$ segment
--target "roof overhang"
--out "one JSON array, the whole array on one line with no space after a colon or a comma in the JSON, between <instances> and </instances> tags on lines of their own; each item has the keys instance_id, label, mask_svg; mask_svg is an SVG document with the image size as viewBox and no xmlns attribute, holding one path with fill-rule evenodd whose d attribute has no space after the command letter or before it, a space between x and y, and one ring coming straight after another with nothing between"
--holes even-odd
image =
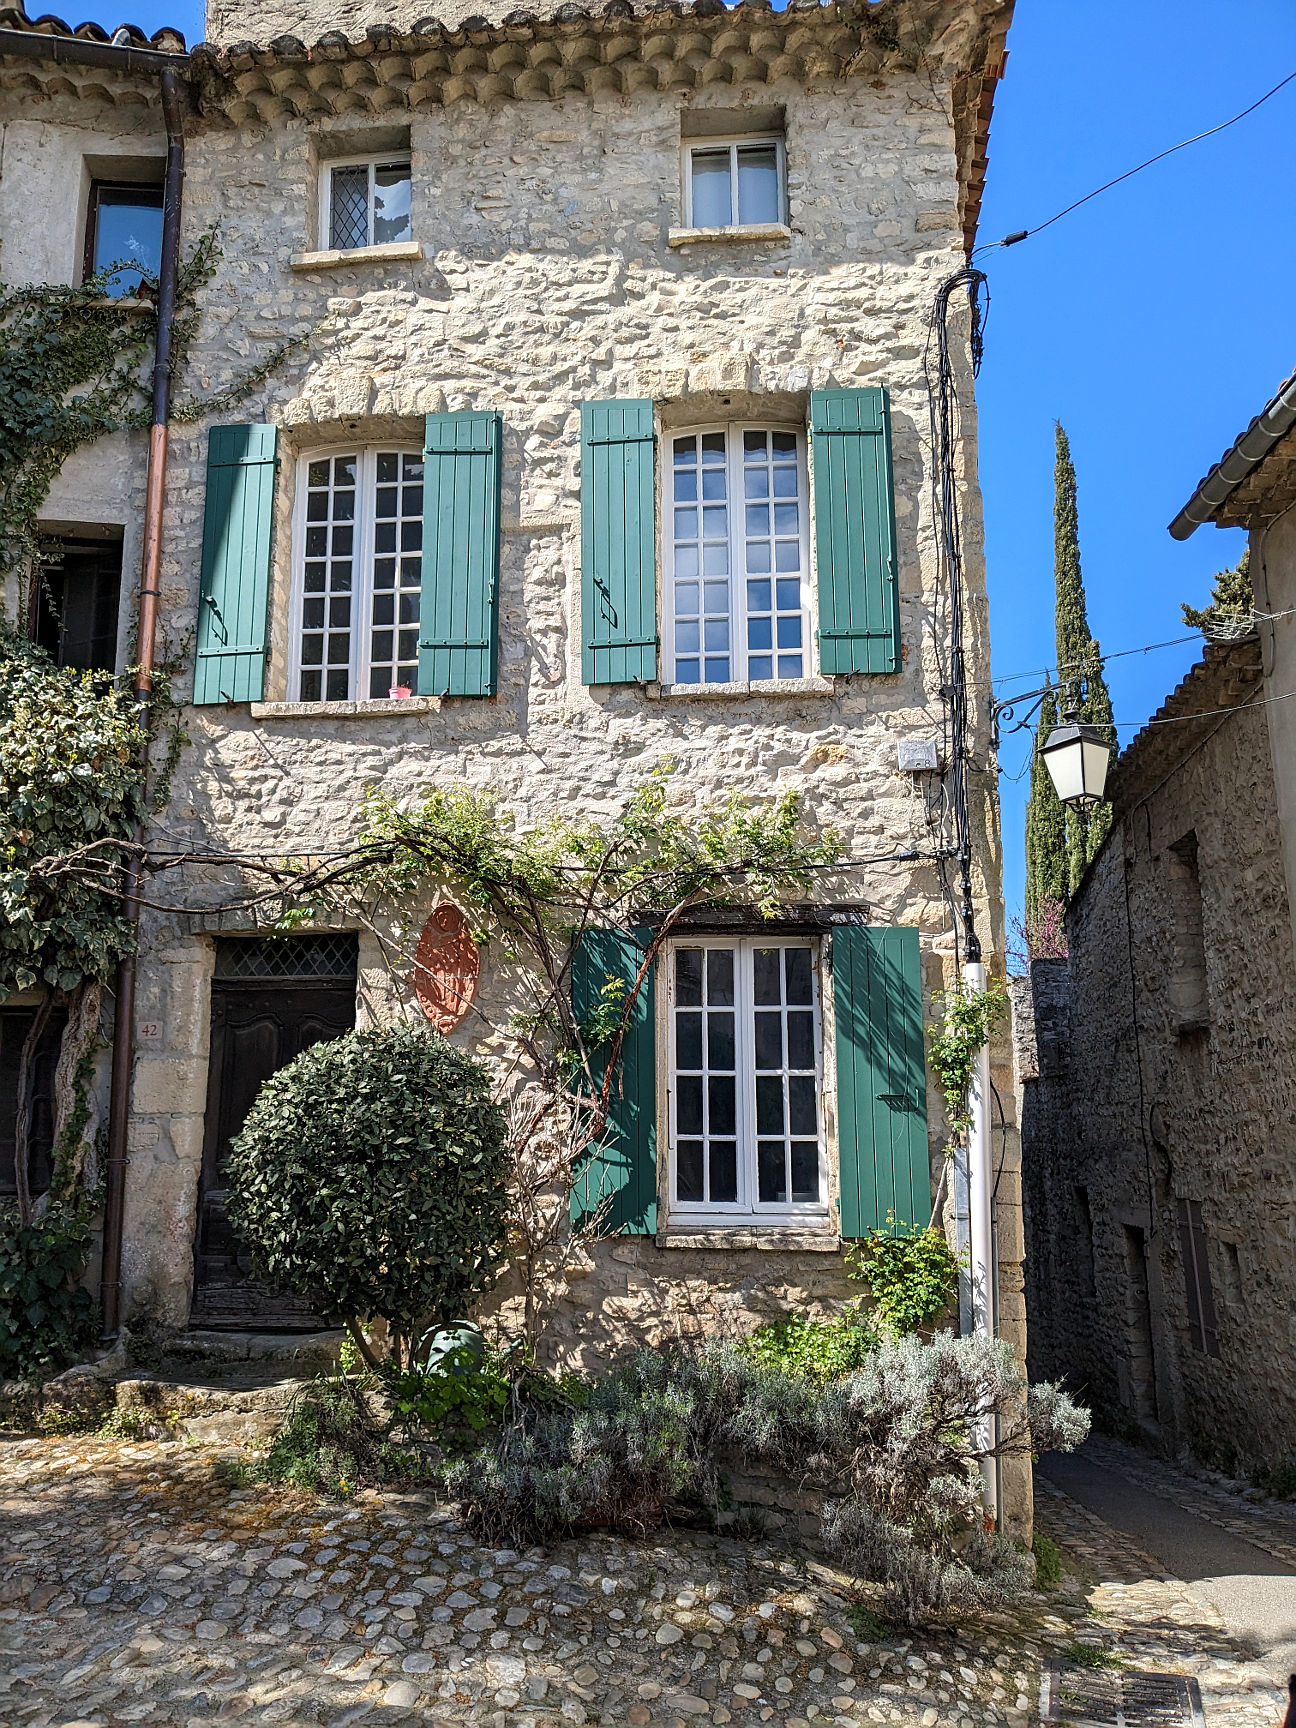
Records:
<instances>
[{"instance_id":1,"label":"roof overhang","mask_svg":"<svg viewBox=\"0 0 1296 1728\"><path fill-rule=\"evenodd\" d=\"M1199 483L1194 493L1168 528L1171 536L1184 541L1201 525L1209 522L1219 526L1245 526L1250 519L1249 498L1240 510L1235 494L1296 425L1296 374L1292 374L1262 412Z\"/></svg>"}]
</instances>

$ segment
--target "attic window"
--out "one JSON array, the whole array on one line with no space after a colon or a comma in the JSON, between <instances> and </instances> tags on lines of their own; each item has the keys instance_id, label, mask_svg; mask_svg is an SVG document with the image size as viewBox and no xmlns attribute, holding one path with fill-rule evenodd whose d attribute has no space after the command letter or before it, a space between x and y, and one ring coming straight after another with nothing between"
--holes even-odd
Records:
<instances>
[{"instance_id":1,"label":"attic window","mask_svg":"<svg viewBox=\"0 0 1296 1728\"><path fill-rule=\"evenodd\" d=\"M322 189L321 233L327 237L327 246L334 250L353 250L411 240L411 165L408 155L359 158L328 163L321 176Z\"/></svg>"},{"instance_id":2,"label":"attic window","mask_svg":"<svg viewBox=\"0 0 1296 1728\"><path fill-rule=\"evenodd\" d=\"M785 221L785 170L782 138L771 136L713 139L685 144L685 220L688 227L696 229L733 228L774 225Z\"/></svg>"}]
</instances>

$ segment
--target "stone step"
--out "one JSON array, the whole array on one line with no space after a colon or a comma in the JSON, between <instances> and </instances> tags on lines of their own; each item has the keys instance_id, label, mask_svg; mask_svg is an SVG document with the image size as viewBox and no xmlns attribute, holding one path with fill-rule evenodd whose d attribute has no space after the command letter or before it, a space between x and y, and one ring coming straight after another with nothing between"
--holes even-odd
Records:
<instances>
[{"instance_id":1,"label":"stone step","mask_svg":"<svg viewBox=\"0 0 1296 1728\"><path fill-rule=\"evenodd\" d=\"M141 1348L124 1342L94 1361L75 1365L46 1384L41 1401L44 1410L60 1410L91 1423L108 1421L114 1413L143 1425L147 1437L175 1436L205 1443L264 1443L275 1433L295 1399L313 1378L333 1367L345 1334L341 1331L291 1335L193 1330L167 1339L148 1368L138 1365Z\"/></svg>"}]
</instances>

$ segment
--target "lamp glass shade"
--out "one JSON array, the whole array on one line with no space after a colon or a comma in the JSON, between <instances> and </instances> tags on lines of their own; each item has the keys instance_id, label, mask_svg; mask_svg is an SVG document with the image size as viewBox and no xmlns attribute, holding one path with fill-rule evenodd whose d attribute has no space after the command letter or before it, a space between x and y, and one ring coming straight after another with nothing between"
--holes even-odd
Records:
<instances>
[{"instance_id":1,"label":"lamp glass shade","mask_svg":"<svg viewBox=\"0 0 1296 1728\"><path fill-rule=\"evenodd\" d=\"M1088 804L1103 799L1108 768L1112 751L1096 727L1083 723L1070 722L1053 730L1041 750L1058 797L1063 804Z\"/></svg>"}]
</instances>

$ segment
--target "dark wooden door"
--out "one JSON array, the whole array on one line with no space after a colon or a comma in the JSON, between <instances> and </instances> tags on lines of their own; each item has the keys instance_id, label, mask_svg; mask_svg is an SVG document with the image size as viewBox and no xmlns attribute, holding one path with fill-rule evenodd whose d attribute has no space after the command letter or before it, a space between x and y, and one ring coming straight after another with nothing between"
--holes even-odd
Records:
<instances>
[{"instance_id":1,"label":"dark wooden door","mask_svg":"<svg viewBox=\"0 0 1296 1728\"><path fill-rule=\"evenodd\" d=\"M264 1081L308 1047L353 1029L355 1016L354 981L321 981L308 984L244 983L219 980L213 982L210 1070L195 1246L195 1276L192 1324L208 1327L255 1330L315 1330L324 1324L305 1300L275 1294L250 1275L250 1253L230 1224L226 1211L226 1164L230 1142L239 1131Z\"/></svg>"}]
</instances>

